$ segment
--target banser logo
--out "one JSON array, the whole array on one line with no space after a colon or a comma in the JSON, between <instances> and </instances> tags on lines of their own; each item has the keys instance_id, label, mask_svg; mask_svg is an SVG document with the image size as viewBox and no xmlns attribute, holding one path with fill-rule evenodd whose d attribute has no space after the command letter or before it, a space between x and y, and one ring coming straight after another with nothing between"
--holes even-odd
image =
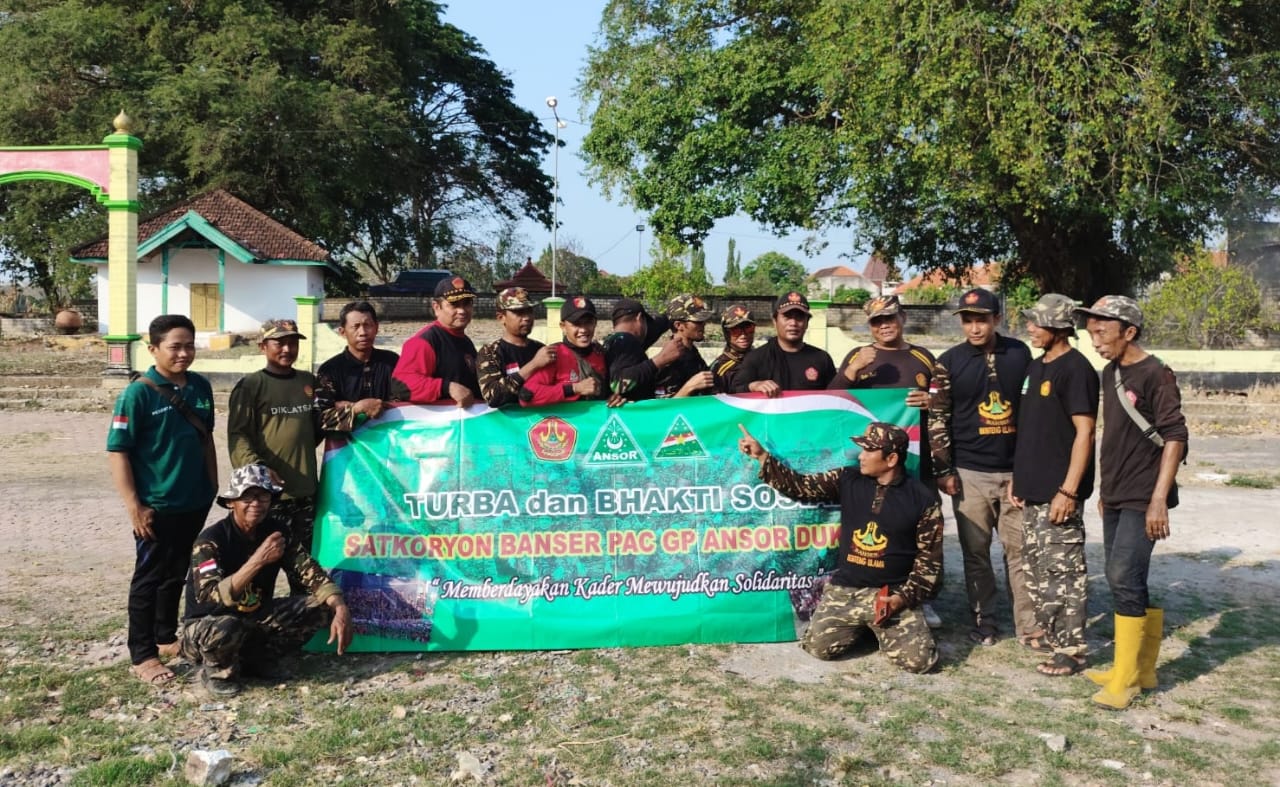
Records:
<instances>
[{"instance_id":1,"label":"banser logo","mask_svg":"<svg viewBox=\"0 0 1280 787\"><path fill-rule=\"evenodd\" d=\"M586 465L645 465L646 460L634 437L616 414L611 415L597 435L587 455Z\"/></svg>"},{"instance_id":2,"label":"banser logo","mask_svg":"<svg viewBox=\"0 0 1280 787\"><path fill-rule=\"evenodd\" d=\"M654 459L700 459L708 457L707 453L693 429L682 415L677 415L661 444L654 455Z\"/></svg>"},{"instance_id":3,"label":"banser logo","mask_svg":"<svg viewBox=\"0 0 1280 787\"><path fill-rule=\"evenodd\" d=\"M558 417L546 417L535 424L528 432L528 437L532 451L541 460L555 462L567 461L572 455L576 444L577 430L573 425Z\"/></svg>"}]
</instances>

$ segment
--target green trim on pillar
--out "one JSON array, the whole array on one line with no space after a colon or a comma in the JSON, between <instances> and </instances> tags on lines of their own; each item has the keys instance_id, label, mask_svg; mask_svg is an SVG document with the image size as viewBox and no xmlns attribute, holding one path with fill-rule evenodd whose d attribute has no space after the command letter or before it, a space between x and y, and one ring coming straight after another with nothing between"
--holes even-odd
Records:
<instances>
[{"instance_id":1,"label":"green trim on pillar","mask_svg":"<svg viewBox=\"0 0 1280 787\"><path fill-rule=\"evenodd\" d=\"M137 200L120 200L104 199L99 196L98 201L102 204L109 210L117 210L135 213L140 212L140 202Z\"/></svg>"},{"instance_id":2,"label":"green trim on pillar","mask_svg":"<svg viewBox=\"0 0 1280 787\"><path fill-rule=\"evenodd\" d=\"M136 151L142 149L143 145L141 139L127 134L121 134L117 133L109 135L103 139L103 145L108 148L128 148Z\"/></svg>"},{"instance_id":3,"label":"green trim on pillar","mask_svg":"<svg viewBox=\"0 0 1280 787\"><path fill-rule=\"evenodd\" d=\"M830 300L815 298L809 301L811 309L829 309L831 302Z\"/></svg>"},{"instance_id":4,"label":"green trim on pillar","mask_svg":"<svg viewBox=\"0 0 1280 787\"><path fill-rule=\"evenodd\" d=\"M129 342L141 340L143 337L138 334L129 334L127 335L107 335L103 337L103 340L109 342Z\"/></svg>"},{"instance_id":5,"label":"green trim on pillar","mask_svg":"<svg viewBox=\"0 0 1280 787\"><path fill-rule=\"evenodd\" d=\"M169 250L167 247L162 250L161 269L162 281L162 299L161 314L168 314L169 274Z\"/></svg>"},{"instance_id":6,"label":"green trim on pillar","mask_svg":"<svg viewBox=\"0 0 1280 787\"><path fill-rule=\"evenodd\" d=\"M317 296L294 296L295 303L299 305L318 305L323 299Z\"/></svg>"},{"instance_id":7,"label":"green trim on pillar","mask_svg":"<svg viewBox=\"0 0 1280 787\"><path fill-rule=\"evenodd\" d=\"M225 296L226 286L225 278L226 262L226 252L222 249L218 249L218 282L219 304L218 329L219 334L225 333L225 314L226 300Z\"/></svg>"}]
</instances>

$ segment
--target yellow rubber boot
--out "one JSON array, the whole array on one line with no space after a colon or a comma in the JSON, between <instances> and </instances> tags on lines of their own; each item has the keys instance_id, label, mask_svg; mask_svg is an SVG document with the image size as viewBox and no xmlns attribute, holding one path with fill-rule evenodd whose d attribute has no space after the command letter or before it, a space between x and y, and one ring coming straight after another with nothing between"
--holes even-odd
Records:
<instances>
[{"instance_id":1,"label":"yellow rubber boot","mask_svg":"<svg viewBox=\"0 0 1280 787\"><path fill-rule=\"evenodd\" d=\"M1146 616L1133 617L1116 614L1114 618L1115 622L1115 656L1110 679L1092 698L1094 703L1110 709L1121 710L1126 709L1139 692L1138 679L1138 658L1143 641Z\"/></svg>"},{"instance_id":2,"label":"yellow rubber boot","mask_svg":"<svg viewBox=\"0 0 1280 787\"><path fill-rule=\"evenodd\" d=\"M1145 690L1157 689L1158 681L1155 672L1155 667L1163 637L1163 610L1159 608L1147 608L1143 640L1139 653L1139 687ZM1099 686L1104 686L1111 680L1114 668L1105 670L1085 670L1085 676Z\"/></svg>"},{"instance_id":3,"label":"yellow rubber boot","mask_svg":"<svg viewBox=\"0 0 1280 787\"><path fill-rule=\"evenodd\" d=\"M1147 608L1143 636L1143 641L1140 649L1138 663L1139 669L1138 686L1144 690L1151 690L1158 687L1158 680L1155 669L1163 638L1163 610L1158 608Z\"/></svg>"}]
</instances>

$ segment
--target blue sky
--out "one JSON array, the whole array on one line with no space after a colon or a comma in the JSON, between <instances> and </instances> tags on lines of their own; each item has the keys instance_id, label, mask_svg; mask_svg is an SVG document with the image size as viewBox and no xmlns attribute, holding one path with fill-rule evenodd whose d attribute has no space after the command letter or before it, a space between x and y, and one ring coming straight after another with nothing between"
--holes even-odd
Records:
<instances>
[{"instance_id":1,"label":"blue sky","mask_svg":"<svg viewBox=\"0 0 1280 787\"><path fill-rule=\"evenodd\" d=\"M623 276L635 272L640 257L647 265L652 237L643 214L619 200L612 202L588 183L580 154L582 138L589 129L589 118L584 121L575 91L590 46L595 40L604 0L564 0L554 3L519 0L457 0L446 8L445 20L475 37L490 59L513 80L515 101L546 121L548 131L554 130L554 119L544 100L549 96L557 97L559 117L568 124L560 133L564 144L559 153L560 207L560 242L571 238L605 271ZM717 284L722 280L729 238L734 238L744 263L767 251L779 251L797 260L810 270L840 264L862 271L867 255L860 251L851 259L839 255L852 251L849 235L827 235L828 247L817 257L807 257L798 249L803 233L778 239L743 215L720 221L705 243L707 266ZM520 229L534 250L540 250L551 242L551 232L532 222L525 222ZM553 175L553 156L548 155L543 169ZM636 233L636 224L646 224L644 233Z\"/></svg>"}]
</instances>

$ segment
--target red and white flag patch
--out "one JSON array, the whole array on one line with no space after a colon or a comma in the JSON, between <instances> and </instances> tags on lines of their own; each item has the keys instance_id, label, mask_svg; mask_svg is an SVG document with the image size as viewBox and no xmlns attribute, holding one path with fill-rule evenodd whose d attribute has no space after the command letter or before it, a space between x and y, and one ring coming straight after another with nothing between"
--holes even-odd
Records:
<instances>
[{"instance_id":1,"label":"red and white flag patch","mask_svg":"<svg viewBox=\"0 0 1280 787\"><path fill-rule=\"evenodd\" d=\"M210 559L199 564L197 568L199 574L208 573L215 570L217 566L216 560Z\"/></svg>"},{"instance_id":2,"label":"red and white flag patch","mask_svg":"<svg viewBox=\"0 0 1280 787\"><path fill-rule=\"evenodd\" d=\"M127 430L128 428L128 417L124 415L115 415L112 420L112 429Z\"/></svg>"}]
</instances>

